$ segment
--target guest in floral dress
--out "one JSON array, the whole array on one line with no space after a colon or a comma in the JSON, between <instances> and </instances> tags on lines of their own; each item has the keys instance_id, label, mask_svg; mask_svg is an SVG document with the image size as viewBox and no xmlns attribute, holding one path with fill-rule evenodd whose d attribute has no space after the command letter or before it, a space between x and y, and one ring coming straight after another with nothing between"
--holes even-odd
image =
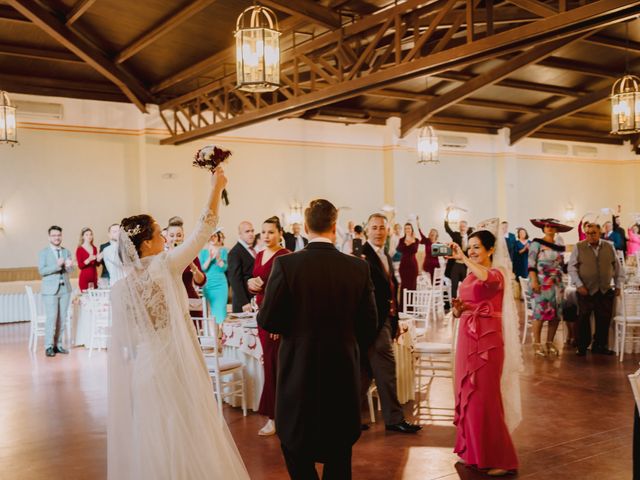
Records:
<instances>
[{"instance_id":1,"label":"guest in floral dress","mask_svg":"<svg viewBox=\"0 0 640 480\"><path fill-rule=\"evenodd\" d=\"M563 254L566 247L556 244L556 233L569 231L573 228L565 225L554 219L531 219L532 224L544 230L544 238L534 238L529 248L528 265L530 284L530 292L533 304L533 332L534 340L533 347L535 355L543 357L550 355L560 355L553 342L562 314L562 304L564 296L564 286L562 277L564 266ZM548 322L547 339L546 345L541 345L541 333L543 322Z\"/></svg>"}]
</instances>

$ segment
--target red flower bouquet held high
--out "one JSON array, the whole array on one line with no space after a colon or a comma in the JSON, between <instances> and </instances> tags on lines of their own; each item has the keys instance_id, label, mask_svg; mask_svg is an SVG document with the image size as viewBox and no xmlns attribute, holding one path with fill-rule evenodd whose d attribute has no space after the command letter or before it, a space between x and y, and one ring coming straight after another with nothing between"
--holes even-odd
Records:
<instances>
[{"instance_id":1,"label":"red flower bouquet held high","mask_svg":"<svg viewBox=\"0 0 640 480\"><path fill-rule=\"evenodd\" d=\"M193 163L193 166L206 169L213 173L217 167L225 162L231 155L231 151L225 149L214 145L209 145L202 148L196 152ZM226 206L229 205L228 194L225 188L222 193L222 198Z\"/></svg>"}]
</instances>

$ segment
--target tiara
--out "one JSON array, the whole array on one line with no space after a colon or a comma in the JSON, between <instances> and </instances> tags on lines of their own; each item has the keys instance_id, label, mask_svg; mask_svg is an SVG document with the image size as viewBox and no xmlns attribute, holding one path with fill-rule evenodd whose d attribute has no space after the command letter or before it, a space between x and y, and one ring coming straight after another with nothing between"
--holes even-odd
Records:
<instances>
[{"instance_id":1,"label":"tiara","mask_svg":"<svg viewBox=\"0 0 640 480\"><path fill-rule=\"evenodd\" d=\"M141 232L141 228L140 225L136 225L134 228L127 230L125 230L127 234L129 237L133 237L137 235Z\"/></svg>"}]
</instances>

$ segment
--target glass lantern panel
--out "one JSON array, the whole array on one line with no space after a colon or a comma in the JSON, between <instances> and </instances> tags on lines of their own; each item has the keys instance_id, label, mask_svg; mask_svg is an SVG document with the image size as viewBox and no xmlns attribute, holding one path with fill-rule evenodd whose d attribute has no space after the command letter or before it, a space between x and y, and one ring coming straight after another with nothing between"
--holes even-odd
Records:
<instances>
[{"instance_id":1,"label":"glass lantern panel","mask_svg":"<svg viewBox=\"0 0 640 480\"><path fill-rule=\"evenodd\" d=\"M16 111L15 107L5 107L6 113L6 122L7 136L7 140L15 142L17 139L16 116Z\"/></svg>"}]
</instances>

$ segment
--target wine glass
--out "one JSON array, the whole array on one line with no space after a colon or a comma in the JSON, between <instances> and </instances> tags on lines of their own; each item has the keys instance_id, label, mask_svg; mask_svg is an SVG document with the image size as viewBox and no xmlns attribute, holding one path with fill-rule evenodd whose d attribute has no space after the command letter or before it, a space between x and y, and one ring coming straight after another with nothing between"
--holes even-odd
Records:
<instances>
[{"instance_id":1,"label":"wine glass","mask_svg":"<svg viewBox=\"0 0 640 480\"><path fill-rule=\"evenodd\" d=\"M252 311L254 314L257 313L257 312L259 308L255 297L254 295L251 299L250 304L251 302L251 307Z\"/></svg>"}]
</instances>

